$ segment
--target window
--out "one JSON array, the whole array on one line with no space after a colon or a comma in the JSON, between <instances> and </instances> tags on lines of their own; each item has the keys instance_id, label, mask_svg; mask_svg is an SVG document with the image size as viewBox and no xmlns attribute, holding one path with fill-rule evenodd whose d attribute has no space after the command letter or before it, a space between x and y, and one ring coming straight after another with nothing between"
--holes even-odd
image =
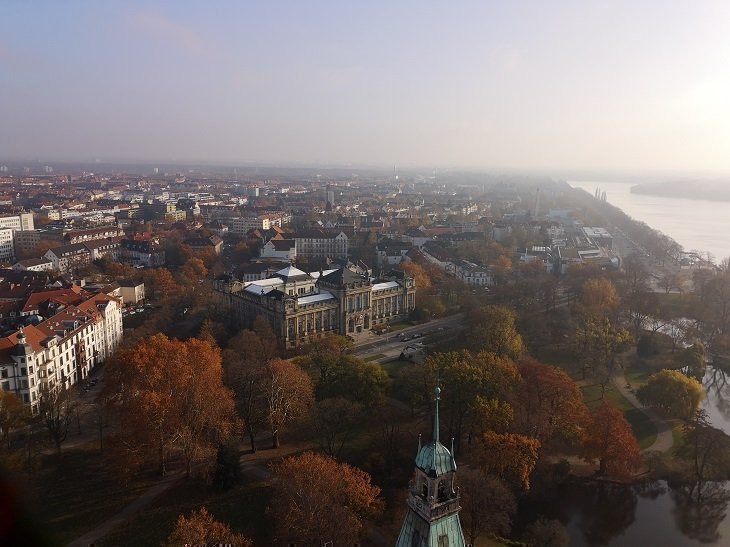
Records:
<instances>
[{"instance_id":1,"label":"window","mask_svg":"<svg viewBox=\"0 0 730 547\"><path fill-rule=\"evenodd\" d=\"M445 534L442 534L438 536L438 547L449 547L449 536Z\"/></svg>"},{"instance_id":2,"label":"window","mask_svg":"<svg viewBox=\"0 0 730 547\"><path fill-rule=\"evenodd\" d=\"M7 369L3 368L0 372L0 377L3 378L8 378L8 373Z\"/></svg>"},{"instance_id":3,"label":"window","mask_svg":"<svg viewBox=\"0 0 730 547\"><path fill-rule=\"evenodd\" d=\"M21 367L20 372L21 376L25 376L26 374L26 367Z\"/></svg>"}]
</instances>

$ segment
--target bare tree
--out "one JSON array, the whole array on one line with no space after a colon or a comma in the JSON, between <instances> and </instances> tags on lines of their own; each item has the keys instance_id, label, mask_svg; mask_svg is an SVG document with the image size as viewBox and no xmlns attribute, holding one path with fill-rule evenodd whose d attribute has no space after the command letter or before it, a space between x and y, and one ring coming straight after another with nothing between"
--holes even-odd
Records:
<instances>
[{"instance_id":1,"label":"bare tree","mask_svg":"<svg viewBox=\"0 0 730 547\"><path fill-rule=\"evenodd\" d=\"M71 397L69 390L64 387L56 388L50 388L45 386L40 389L39 413L47 428L49 434L56 447L58 455L61 455L61 444L66 440L70 424L74 414L75 404Z\"/></svg>"}]
</instances>

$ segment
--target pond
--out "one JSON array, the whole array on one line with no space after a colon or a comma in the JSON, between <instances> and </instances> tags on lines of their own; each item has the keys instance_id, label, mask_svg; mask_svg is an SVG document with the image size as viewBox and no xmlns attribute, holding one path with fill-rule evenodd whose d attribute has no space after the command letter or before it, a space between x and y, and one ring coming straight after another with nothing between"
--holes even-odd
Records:
<instances>
[{"instance_id":1,"label":"pond","mask_svg":"<svg viewBox=\"0 0 730 547\"><path fill-rule=\"evenodd\" d=\"M708 412L708 417L713 426L724 431L725 433L730 435L730 377L723 370L708 365L702 382L705 389L705 398L701 406Z\"/></svg>"},{"instance_id":2,"label":"pond","mask_svg":"<svg viewBox=\"0 0 730 547\"><path fill-rule=\"evenodd\" d=\"M581 546L607 545L612 546L665 546L730 545L730 520L726 518L730 492L729 484L722 482L705 482L701 488L688 486L671 485L664 481L653 481L637 486L595 482L585 483L570 483L553 489L548 499L544 499L539 503L529 503L521 507L521 519L529 513L533 519L538 514L559 520L566 526L570 539L570 545Z\"/></svg>"}]
</instances>

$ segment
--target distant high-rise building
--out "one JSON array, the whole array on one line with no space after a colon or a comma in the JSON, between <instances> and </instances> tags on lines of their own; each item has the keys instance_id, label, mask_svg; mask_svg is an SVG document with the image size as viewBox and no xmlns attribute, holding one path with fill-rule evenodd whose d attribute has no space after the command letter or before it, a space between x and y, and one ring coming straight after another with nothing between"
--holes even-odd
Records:
<instances>
[{"instance_id":1,"label":"distant high-rise building","mask_svg":"<svg viewBox=\"0 0 730 547\"><path fill-rule=\"evenodd\" d=\"M326 194L326 202L327 202L332 206L336 205L335 204L335 193L333 190L327 189Z\"/></svg>"}]
</instances>

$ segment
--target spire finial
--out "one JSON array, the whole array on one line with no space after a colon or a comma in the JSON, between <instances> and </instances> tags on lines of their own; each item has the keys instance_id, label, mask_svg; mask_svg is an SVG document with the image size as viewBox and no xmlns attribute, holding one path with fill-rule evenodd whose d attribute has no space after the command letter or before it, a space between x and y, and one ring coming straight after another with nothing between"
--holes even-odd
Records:
<instances>
[{"instance_id":1,"label":"spire finial","mask_svg":"<svg viewBox=\"0 0 730 547\"><path fill-rule=\"evenodd\" d=\"M418 453L420 453L422 447L421 438L421 434L419 434L418 437Z\"/></svg>"},{"instance_id":2,"label":"spire finial","mask_svg":"<svg viewBox=\"0 0 730 547\"><path fill-rule=\"evenodd\" d=\"M434 425L433 436L434 442L439 442L439 405L441 389L437 386L435 389L435 412Z\"/></svg>"}]
</instances>

